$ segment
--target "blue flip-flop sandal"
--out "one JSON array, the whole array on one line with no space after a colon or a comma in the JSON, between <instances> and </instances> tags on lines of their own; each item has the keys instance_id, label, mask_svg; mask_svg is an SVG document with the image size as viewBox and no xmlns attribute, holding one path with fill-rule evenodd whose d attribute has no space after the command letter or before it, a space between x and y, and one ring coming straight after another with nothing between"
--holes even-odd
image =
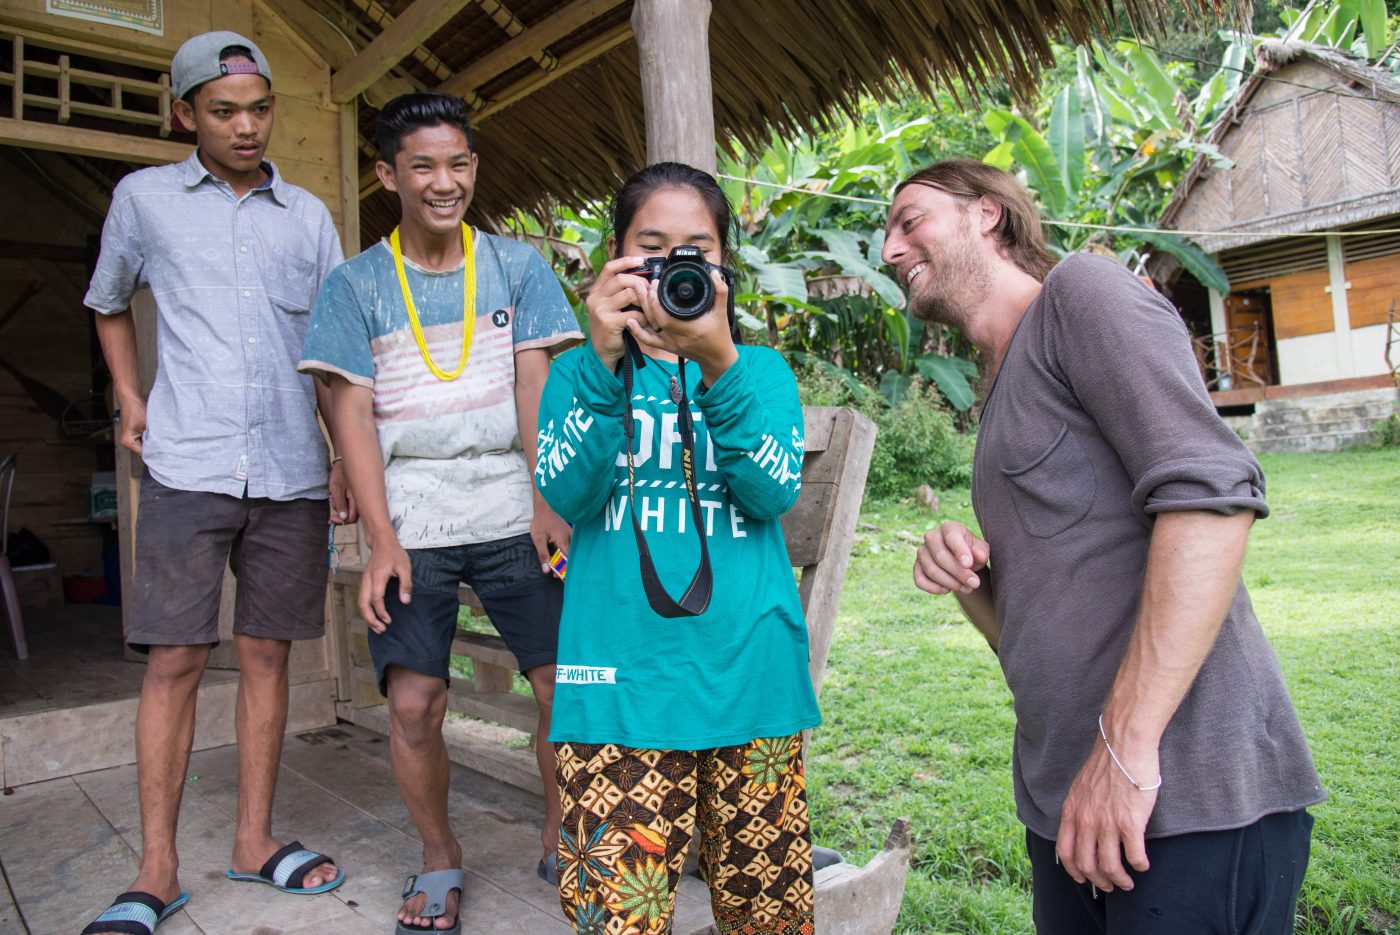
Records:
<instances>
[{"instance_id":1,"label":"blue flip-flop sandal","mask_svg":"<svg viewBox=\"0 0 1400 935\"><path fill-rule=\"evenodd\" d=\"M130 891L120 895L109 908L82 930L82 935L103 932L126 933L130 935L152 935L159 924L181 909L189 901L189 893L183 892L168 905L153 895L137 891Z\"/></svg>"},{"instance_id":2,"label":"blue flip-flop sandal","mask_svg":"<svg viewBox=\"0 0 1400 935\"><path fill-rule=\"evenodd\" d=\"M431 932L435 935L461 935L460 903L465 891L465 874L460 868L454 868L422 873L408 877L402 895L405 900L419 893L425 894L425 906L416 915L434 920L446 914L447 899L453 889L459 891L459 909L452 926L447 929L437 929L431 923L426 927L397 922L396 935L413 935L424 932Z\"/></svg>"},{"instance_id":3,"label":"blue flip-flop sandal","mask_svg":"<svg viewBox=\"0 0 1400 935\"><path fill-rule=\"evenodd\" d=\"M226 872L226 877L232 881L261 883L272 886L282 892L300 895L314 895L330 891L341 885L345 879L345 872L338 869L338 874L334 879L315 887L303 888L301 884L308 873L317 867L333 862L332 858L303 848L298 840L283 847L273 854L257 873L238 873L231 869Z\"/></svg>"}]
</instances>

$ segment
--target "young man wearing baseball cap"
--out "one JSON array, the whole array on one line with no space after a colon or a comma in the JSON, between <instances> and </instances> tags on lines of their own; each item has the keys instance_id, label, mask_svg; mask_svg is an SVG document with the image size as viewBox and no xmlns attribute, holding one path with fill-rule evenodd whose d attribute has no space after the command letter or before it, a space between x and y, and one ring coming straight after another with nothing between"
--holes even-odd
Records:
<instances>
[{"instance_id":1,"label":"young man wearing baseball cap","mask_svg":"<svg viewBox=\"0 0 1400 935\"><path fill-rule=\"evenodd\" d=\"M147 935L188 900L178 880L177 819L194 735L197 688L218 634L219 603L226 564L238 578L233 637L240 671L236 716L239 772L237 821L229 879L264 883L296 895L326 892L345 880L331 858L272 837L271 808L289 706L287 661L292 640L320 638L323 628L328 496L332 523L356 520L340 469L332 465L316 416L319 387L296 370L314 296L342 253L328 210L316 197L284 180L265 156L275 107L269 63L250 39L227 31L197 35L181 45L171 64L175 114L197 134L197 149L182 163L139 170L117 184L104 228L101 253L84 303L97 312L97 327L119 408L119 442L143 458L128 644L150 655L137 718L136 750L143 839L140 871L134 883L83 934ZM131 297L140 286L151 288L157 309L158 371L148 402L140 393Z\"/></svg>"}]
</instances>

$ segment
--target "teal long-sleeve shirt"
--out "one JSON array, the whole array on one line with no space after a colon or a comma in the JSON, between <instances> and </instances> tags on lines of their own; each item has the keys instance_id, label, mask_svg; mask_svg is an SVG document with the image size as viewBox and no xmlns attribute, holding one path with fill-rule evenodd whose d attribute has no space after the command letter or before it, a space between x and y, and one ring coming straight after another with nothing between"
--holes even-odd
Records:
<instances>
[{"instance_id":1,"label":"teal long-sleeve shirt","mask_svg":"<svg viewBox=\"0 0 1400 935\"><path fill-rule=\"evenodd\" d=\"M779 517L796 502L801 486L803 418L794 377L779 353L764 347L739 347L739 358L712 387L701 391L698 365L686 364L694 421L697 482L714 579L713 595L707 612L695 617L663 618L652 611L645 597L631 519L622 419L627 401L620 381L587 345L557 359L542 397L536 484L550 506L574 526L561 625L551 741L619 744L636 748L697 750L741 744L755 738L785 736L816 725L820 719L808 671L807 632ZM684 591L699 561L699 548L684 482L676 406L668 394L678 366L651 358L635 375L632 404L635 419L635 506L660 578L673 597Z\"/></svg>"}]
</instances>

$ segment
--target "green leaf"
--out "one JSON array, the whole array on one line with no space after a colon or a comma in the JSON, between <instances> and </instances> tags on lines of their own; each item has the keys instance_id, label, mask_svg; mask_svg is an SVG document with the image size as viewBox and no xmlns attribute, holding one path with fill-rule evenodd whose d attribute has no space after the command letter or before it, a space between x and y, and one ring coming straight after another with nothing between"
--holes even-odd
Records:
<instances>
[{"instance_id":1,"label":"green leaf","mask_svg":"<svg viewBox=\"0 0 1400 935\"><path fill-rule=\"evenodd\" d=\"M975 400L972 388L967 378L952 358L931 352L916 359L914 363L921 374L934 382L943 394L958 411L965 411L970 408Z\"/></svg>"},{"instance_id":2,"label":"green leaf","mask_svg":"<svg viewBox=\"0 0 1400 935\"><path fill-rule=\"evenodd\" d=\"M849 390L857 400L869 397L870 390L849 371L812 354L801 351L790 350L783 352L790 361L799 365L813 367L836 380Z\"/></svg>"},{"instance_id":3,"label":"green leaf","mask_svg":"<svg viewBox=\"0 0 1400 935\"><path fill-rule=\"evenodd\" d=\"M1315 42L1318 34L1328 12L1325 6L1317 3L1310 3L1304 13L1290 24L1285 39L1295 39L1307 42Z\"/></svg>"},{"instance_id":4,"label":"green leaf","mask_svg":"<svg viewBox=\"0 0 1400 935\"><path fill-rule=\"evenodd\" d=\"M1125 52L1125 57L1132 66L1138 83L1147 93L1144 102L1165 128L1180 129L1180 123L1175 110L1178 88L1175 82L1167 75L1155 53L1141 46L1131 46Z\"/></svg>"},{"instance_id":5,"label":"green leaf","mask_svg":"<svg viewBox=\"0 0 1400 935\"><path fill-rule=\"evenodd\" d=\"M989 131L997 135L1002 135L1007 126L1013 122L1013 116L1009 111L998 109L991 109L983 114L983 122Z\"/></svg>"},{"instance_id":6,"label":"green leaf","mask_svg":"<svg viewBox=\"0 0 1400 935\"><path fill-rule=\"evenodd\" d=\"M1076 203L1083 182L1085 155L1084 122L1080 96L1076 84L1070 83L1056 97L1051 113L1049 131L1049 142L1059 167L1059 180L1065 191L1067 205Z\"/></svg>"},{"instance_id":7,"label":"green leaf","mask_svg":"<svg viewBox=\"0 0 1400 935\"><path fill-rule=\"evenodd\" d=\"M799 309L828 320L834 320L835 316L829 311L821 306L793 296L768 294L759 292L741 292L735 294L736 313L740 305L752 304L757 302L779 304L795 309Z\"/></svg>"},{"instance_id":8,"label":"green leaf","mask_svg":"<svg viewBox=\"0 0 1400 935\"><path fill-rule=\"evenodd\" d=\"M883 302L896 308L902 308L905 303L904 293L893 279L868 263L860 256L845 256L827 251L812 250L803 252L801 256L834 263L839 266L844 275L859 277L867 283Z\"/></svg>"},{"instance_id":9,"label":"green leaf","mask_svg":"<svg viewBox=\"0 0 1400 935\"><path fill-rule=\"evenodd\" d=\"M909 334L910 330L909 320L903 313L886 305L883 309L883 315L890 338L892 344L900 355L901 367L906 367L908 363Z\"/></svg>"},{"instance_id":10,"label":"green leaf","mask_svg":"<svg viewBox=\"0 0 1400 935\"><path fill-rule=\"evenodd\" d=\"M1104 142L1108 118L1106 105L1099 94L1093 78L1088 50L1082 45L1076 48L1076 81L1083 106L1090 137L1097 144Z\"/></svg>"},{"instance_id":11,"label":"green leaf","mask_svg":"<svg viewBox=\"0 0 1400 935\"><path fill-rule=\"evenodd\" d=\"M1038 192L1047 214L1055 218L1063 218L1067 208L1068 195L1061 179L1060 168L1054 153L1045 138L1020 116L1004 112L1011 122L1004 132L1018 130L1012 151L1017 163L1025 170L1028 185Z\"/></svg>"},{"instance_id":12,"label":"green leaf","mask_svg":"<svg viewBox=\"0 0 1400 935\"><path fill-rule=\"evenodd\" d=\"M1336 46L1346 22L1341 18L1341 9L1339 5L1333 8L1318 30L1318 38L1326 40L1326 44Z\"/></svg>"},{"instance_id":13,"label":"green leaf","mask_svg":"<svg viewBox=\"0 0 1400 935\"><path fill-rule=\"evenodd\" d=\"M1139 114L1132 104L1100 78L1096 75L1095 80L1096 87L1107 108L1112 119L1131 127L1140 121Z\"/></svg>"},{"instance_id":14,"label":"green leaf","mask_svg":"<svg viewBox=\"0 0 1400 935\"><path fill-rule=\"evenodd\" d=\"M903 373L893 370L888 370L883 374L879 386L879 392L890 406L897 406L907 393L913 381Z\"/></svg>"},{"instance_id":15,"label":"green leaf","mask_svg":"<svg viewBox=\"0 0 1400 935\"><path fill-rule=\"evenodd\" d=\"M1135 233L1135 237L1177 258L1185 269L1204 285L1223 295L1228 295L1230 289L1228 276L1216 260L1195 244L1179 235L1164 231Z\"/></svg>"},{"instance_id":16,"label":"green leaf","mask_svg":"<svg viewBox=\"0 0 1400 935\"><path fill-rule=\"evenodd\" d=\"M760 286L766 292L772 295L790 297L805 301L808 295L804 273L800 268L786 265L773 264L768 266L755 269Z\"/></svg>"},{"instance_id":17,"label":"green leaf","mask_svg":"<svg viewBox=\"0 0 1400 935\"><path fill-rule=\"evenodd\" d=\"M857 235L850 231L831 228L822 228L810 232L823 240L832 254L844 258L851 258L863 264L864 260Z\"/></svg>"},{"instance_id":18,"label":"green leaf","mask_svg":"<svg viewBox=\"0 0 1400 935\"><path fill-rule=\"evenodd\" d=\"M1386 6L1384 0L1360 0L1360 10L1359 17L1367 48L1369 58L1376 59L1386 50L1388 43Z\"/></svg>"},{"instance_id":19,"label":"green leaf","mask_svg":"<svg viewBox=\"0 0 1400 935\"><path fill-rule=\"evenodd\" d=\"M1012 143L1008 141L1003 141L987 153L982 159L983 163L993 166L1004 171L1010 171L1015 162Z\"/></svg>"}]
</instances>

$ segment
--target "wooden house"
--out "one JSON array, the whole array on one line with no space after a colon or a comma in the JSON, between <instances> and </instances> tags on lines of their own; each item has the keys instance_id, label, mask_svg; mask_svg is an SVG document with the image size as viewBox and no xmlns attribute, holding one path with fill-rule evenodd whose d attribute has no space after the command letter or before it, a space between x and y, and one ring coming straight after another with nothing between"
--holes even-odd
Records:
<instances>
[{"instance_id":1,"label":"wooden house","mask_svg":"<svg viewBox=\"0 0 1400 935\"><path fill-rule=\"evenodd\" d=\"M1396 322L1400 317L1400 81L1393 75L1331 50L1300 43L1269 41L1259 46L1257 70L1245 80L1208 140L1230 161L1228 166L1198 155L1163 212L1158 226L1187 233L1226 270L1231 285L1227 295L1206 288L1166 253L1153 257L1147 269L1156 283L1178 304L1195 334L1202 369L1219 409L1245 418L1238 428L1259 447L1326 449L1360 441L1371 423L1395 410L1394 369L1400 362Z\"/></svg>"}]
</instances>

